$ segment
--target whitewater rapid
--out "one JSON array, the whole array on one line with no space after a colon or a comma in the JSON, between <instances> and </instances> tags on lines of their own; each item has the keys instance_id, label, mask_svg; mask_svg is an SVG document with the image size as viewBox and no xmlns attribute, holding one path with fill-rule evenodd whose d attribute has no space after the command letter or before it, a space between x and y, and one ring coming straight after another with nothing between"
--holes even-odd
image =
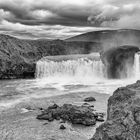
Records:
<instances>
[{"instance_id":1,"label":"whitewater rapid","mask_svg":"<svg viewBox=\"0 0 140 140\"><path fill-rule=\"evenodd\" d=\"M102 62L101 58L99 53L93 53L89 55L79 55L63 56L45 57L38 61L36 67L36 75L38 83L40 86L44 86L48 84L55 86L60 89L65 90L65 85L82 85L91 86L86 89L86 90L99 92L100 93L112 94L113 91L118 87L124 86L132 83L137 81L140 77L140 56L139 52L135 54L133 67L127 67L126 71L129 71L128 75L126 78L120 79L108 79L107 76L107 72L106 68Z\"/></svg>"},{"instance_id":2,"label":"whitewater rapid","mask_svg":"<svg viewBox=\"0 0 140 140\"><path fill-rule=\"evenodd\" d=\"M113 91L114 91L119 87L125 86L133 83L140 79L140 54L138 53L135 54L134 62L134 66L131 68L133 72L131 77L130 77L123 79L108 79L106 73L106 69L100 58L100 55L97 53L89 55L81 55L63 56L47 57L43 58L37 62L36 69L36 79L30 80L19 80L1 81L0 88L0 107L10 107L25 101L33 99L37 99L66 94L81 92L96 92L100 94L107 94L112 95Z\"/></svg>"},{"instance_id":3,"label":"whitewater rapid","mask_svg":"<svg viewBox=\"0 0 140 140\"><path fill-rule=\"evenodd\" d=\"M58 55L57 58L55 60L43 59L42 59L37 62L36 71L36 77L39 78L48 78L48 79L52 77L56 77L60 76L61 78L66 77L71 77L79 79L79 78L84 77L101 78L105 77L105 72L104 66L102 62L99 58L99 55L97 54L93 55L93 54L89 56L93 56L92 59L90 57L86 57L86 56L81 57L81 55L75 57L75 55L68 59L70 60L64 60L66 59L59 60L61 59L61 55L60 58ZM97 59L94 59L95 58Z\"/></svg>"},{"instance_id":4,"label":"whitewater rapid","mask_svg":"<svg viewBox=\"0 0 140 140\"><path fill-rule=\"evenodd\" d=\"M57 56L45 57L38 61L36 65L36 78L39 79L44 79L46 78L48 80L53 78L57 80L58 77L64 80L65 78L69 77L70 79L79 80L82 78L88 79L88 81L87 82L91 80L91 78L93 83L93 79L96 82L104 80L109 80L107 74L107 69L103 63L100 57L100 54L98 53L93 53L89 55L81 55L61 56ZM126 76L125 78L121 78L121 80L124 79L130 80L131 79L139 79L140 75L140 54L139 52L135 54L134 59L134 64L132 68L129 64L130 63L124 64L126 68L122 71L122 75L125 69ZM120 74L121 76L121 72L120 70Z\"/></svg>"}]
</instances>

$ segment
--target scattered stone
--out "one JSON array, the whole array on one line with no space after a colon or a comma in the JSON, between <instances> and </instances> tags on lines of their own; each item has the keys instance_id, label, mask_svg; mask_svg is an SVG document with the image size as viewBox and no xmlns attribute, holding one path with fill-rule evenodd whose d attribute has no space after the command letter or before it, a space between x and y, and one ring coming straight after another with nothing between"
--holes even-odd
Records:
<instances>
[{"instance_id":1,"label":"scattered stone","mask_svg":"<svg viewBox=\"0 0 140 140\"><path fill-rule=\"evenodd\" d=\"M24 108L31 111L36 110L31 107L31 106L28 106Z\"/></svg>"},{"instance_id":2,"label":"scattered stone","mask_svg":"<svg viewBox=\"0 0 140 140\"><path fill-rule=\"evenodd\" d=\"M54 121L55 120L51 117L47 120L50 122Z\"/></svg>"},{"instance_id":3,"label":"scattered stone","mask_svg":"<svg viewBox=\"0 0 140 140\"><path fill-rule=\"evenodd\" d=\"M67 128L63 125L61 125L60 128L62 130L66 129Z\"/></svg>"},{"instance_id":4,"label":"scattered stone","mask_svg":"<svg viewBox=\"0 0 140 140\"><path fill-rule=\"evenodd\" d=\"M99 116L95 119L97 120L95 121L104 122L104 118Z\"/></svg>"},{"instance_id":5,"label":"scattered stone","mask_svg":"<svg viewBox=\"0 0 140 140\"><path fill-rule=\"evenodd\" d=\"M21 113L25 113L30 112L36 110L34 109L29 106L26 107L22 108L21 109Z\"/></svg>"},{"instance_id":6,"label":"scattered stone","mask_svg":"<svg viewBox=\"0 0 140 140\"><path fill-rule=\"evenodd\" d=\"M83 100L86 102L92 102L97 100L93 97L88 97Z\"/></svg>"},{"instance_id":7,"label":"scattered stone","mask_svg":"<svg viewBox=\"0 0 140 140\"><path fill-rule=\"evenodd\" d=\"M49 123L45 123L42 125L47 125Z\"/></svg>"},{"instance_id":8,"label":"scattered stone","mask_svg":"<svg viewBox=\"0 0 140 140\"><path fill-rule=\"evenodd\" d=\"M60 123L66 123L66 121L65 120L61 120Z\"/></svg>"},{"instance_id":9,"label":"scattered stone","mask_svg":"<svg viewBox=\"0 0 140 140\"><path fill-rule=\"evenodd\" d=\"M56 104L53 105L48 107L48 109L57 109L55 108L60 107Z\"/></svg>"},{"instance_id":10,"label":"scattered stone","mask_svg":"<svg viewBox=\"0 0 140 140\"><path fill-rule=\"evenodd\" d=\"M42 111L45 109L41 108L37 108Z\"/></svg>"},{"instance_id":11,"label":"scattered stone","mask_svg":"<svg viewBox=\"0 0 140 140\"><path fill-rule=\"evenodd\" d=\"M90 105L89 107L94 108L94 105Z\"/></svg>"},{"instance_id":12,"label":"scattered stone","mask_svg":"<svg viewBox=\"0 0 140 140\"><path fill-rule=\"evenodd\" d=\"M89 106L89 104L87 103L85 103L81 106Z\"/></svg>"},{"instance_id":13,"label":"scattered stone","mask_svg":"<svg viewBox=\"0 0 140 140\"><path fill-rule=\"evenodd\" d=\"M103 122L104 120L104 118L105 114L103 113L99 113L97 112L95 113L96 121Z\"/></svg>"},{"instance_id":14,"label":"scattered stone","mask_svg":"<svg viewBox=\"0 0 140 140\"><path fill-rule=\"evenodd\" d=\"M29 112L29 110L25 108L21 108L21 113L25 113Z\"/></svg>"},{"instance_id":15,"label":"scattered stone","mask_svg":"<svg viewBox=\"0 0 140 140\"><path fill-rule=\"evenodd\" d=\"M96 118L97 118L95 114L96 113L93 113L92 109L88 108L90 107L82 106L78 106L70 104L64 104L64 105L60 107L57 104L57 108L56 105L52 105L56 107L55 108L51 106L52 107L49 107L45 110L41 114L37 116L37 119L41 120L45 120L52 121L55 119L58 120L62 119L62 120L71 122L73 124L81 124L87 126L95 125L96 123Z\"/></svg>"},{"instance_id":16,"label":"scattered stone","mask_svg":"<svg viewBox=\"0 0 140 140\"><path fill-rule=\"evenodd\" d=\"M101 113L97 112L95 114L98 118L98 116L103 118L105 115L105 113Z\"/></svg>"}]
</instances>

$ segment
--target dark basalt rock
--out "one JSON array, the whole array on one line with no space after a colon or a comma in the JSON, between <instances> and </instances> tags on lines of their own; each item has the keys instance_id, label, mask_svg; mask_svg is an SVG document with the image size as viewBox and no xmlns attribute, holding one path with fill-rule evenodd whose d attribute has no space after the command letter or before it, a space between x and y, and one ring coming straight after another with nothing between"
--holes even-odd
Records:
<instances>
[{"instance_id":1,"label":"dark basalt rock","mask_svg":"<svg viewBox=\"0 0 140 140\"><path fill-rule=\"evenodd\" d=\"M63 125L61 125L60 128L62 130L66 129L67 128Z\"/></svg>"},{"instance_id":2,"label":"dark basalt rock","mask_svg":"<svg viewBox=\"0 0 140 140\"><path fill-rule=\"evenodd\" d=\"M59 107L58 105L54 105L43 111L42 110L42 114L38 115L36 119L43 120L53 121L54 119L59 120L61 119L62 120L71 122L73 124L81 124L86 126L95 125L96 123L96 121L102 121L97 117L100 115L95 114L90 107L83 106L79 106L68 104L64 104L63 106Z\"/></svg>"},{"instance_id":3,"label":"dark basalt rock","mask_svg":"<svg viewBox=\"0 0 140 140\"><path fill-rule=\"evenodd\" d=\"M55 109L59 107L57 104L55 104L53 105L48 107L48 109L51 109L49 110L54 109Z\"/></svg>"},{"instance_id":4,"label":"dark basalt rock","mask_svg":"<svg viewBox=\"0 0 140 140\"><path fill-rule=\"evenodd\" d=\"M127 86L122 88L118 88L109 99L108 102L108 108L107 121L101 125L96 129L96 132L91 140L139 140L140 138L140 96L139 94L140 90L138 90L140 86L140 82L138 80L137 83L130 85Z\"/></svg>"},{"instance_id":5,"label":"dark basalt rock","mask_svg":"<svg viewBox=\"0 0 140 140\"><path fill-rule=\"evenodd\" d=\"M135 46L127 45L122 45L124 46L111 47L113 48L101 53L101 58L106 67L107 74L108 78L126 78L128 73L126 72L128 67L133 67L134 63L134 57L135 53L139 51L139 47Z\"/></svg>"},{"instance_id":6,"label":"dark basalt rock","mask_svg":"<svg viewBox=\"0 0 140 140\"><path fill-rule=\"evenodd\" d=\"M97 100L93 97L88 97L83 100L86 102L92 102Z\"/></svg>"}]
</instances>

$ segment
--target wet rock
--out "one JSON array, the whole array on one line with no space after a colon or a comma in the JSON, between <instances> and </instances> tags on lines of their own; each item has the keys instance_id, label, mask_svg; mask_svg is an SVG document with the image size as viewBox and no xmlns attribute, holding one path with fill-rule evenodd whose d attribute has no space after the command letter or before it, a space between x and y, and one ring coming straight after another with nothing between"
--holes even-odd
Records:
<instances>
[{"instance_id":1,"label":"wet rock","mask_svg":"<svg viewBox=\"0 0 140 140\"><path fill-rule=\"evenodd\" d=\"M60 123L66 123L66 121L65 120L61 120Z\"/></svg>"},{"instance_id":2,"label":"wet rock","mask_svg":"<svg viewBox=\"0 0 140 140\"><path fill-rule=\"evenodd\" d=\"M25 108L21 108L21 113L26 113L30 111L31 110L29 110Z\"/></svg>"},{"instance_id":3,"label":"wet rock","mask_svg":"<svg viewBox=\"0 0 140 140\"><path fill-rule=\"evenodd\" d=\"M41 108L37 108L42 111L45 109Z\"/></svg>"},{"instance_id":4,"label":"wet rock","mask_svg":"<svg viewBox=\"0 0 140 140\"><path fill-rule=\"evenodd\" d=\"M97 120L95 121L104 122L104 118L99 116L95 119Z\"/></svg>"},{"instance_id":5,"label":"wet rock","mask_svg":"<svg viewBox=\"0 0 140 140\"><path fill-rule=\"evenodd\" d=\"M37 119L41 120L45 120L52 121L55 119L57 120L61 119L62 120L71 122L73 124L81 124L87 126L95 125L96 123L96 117L92 110L88 107L82 106L78 106L70 104L64 104L63 106L59 107L59 106L56 108L48 107L48 109L44 110L41 114L37 116Z\"/></svg>"},{"instance_id":6,"label":"wet rock","mask_svg":"<svg viewBox=\"0 0 140 140\"><path fill-rule=\"evenodd\" d=\"M60 107L56 104L53 105L48 107L48 109L57 109L55 108Z\"/></svg>"},{"instance_id":7,"label":"wet rock","mask_svg":"<svg viewBox=\"0 0 140 140\"><path fill-rule=\"evenodd\" d=\"M139 81L136 83L122 88L118 88L109 99L108 102L107 118L106 122L99 126L96 130L96 132L91 140L139 140L140 138L140 94L139 96L140 90L137 90L140 88L140 84Z\"/></svg>"},{"instance_id":8,"label":"wet rock","mask_svg":"<svg viewBox=\"0 0 140 140\"><path fill-rule=\"evenodd\" d=\"M140 89L140 80L139 79L136 83L126 86L129 88L134 89L137 90L135 89Z\"/></svg>"},{"instance_id":9,"label":"wet rock","mask_svg":"<svg viewBox=\"0 0 140 140\"><path fill-rule=\"evenodd\" d=\"M42 125L47 125L49 123L45 123Z\"/></svg>"},{"instance_id":10,"label":"wet rock","mask_svg":"<svg viewBox=\"0 0 140 140\"><path fill-rule=\"evenodd\" d=\"M89 106L91 105L87 103L83 103L82 107L83 106Z\"/></svg>"},{"instance_id":11,"label":"wet rock","mask_svg":"<svg viewBox=\"0 0 140 140\"><path fill-rule=\"evenodd\" d=\"M60 128L62 130L66 129L67 128L63 125L61 125Z\"/></svg>"},{"instance_id":12,"label":"wet rock","mask_svg":"<svg viewBox=\"0 0 140 140\"><path fill-rule=\"evenodd\" d=\"M104 122L104 118L105 114L104 113L100 113L96 112L95 114L96 118L96 121L100 122Z\"/></svg>"},{"instance_id":13,"label":"wet rock","mask_svg":"<svg viewBox=\"0 0 140 140\"><path fill-rule=\"evenodd\" d=\"M97 100L93 97L88 97L83 100L86 102L92 102Z\"/></svg>"},{"instance_id":14,"label":"wet rock","mask_svg":"<svg viewBox=\"0 0 140 140\"><path fill-rule=\"evenodd\" d=\"M94 108L94 105L90 105L90 107Z\"/></svg>"}]
</instances>

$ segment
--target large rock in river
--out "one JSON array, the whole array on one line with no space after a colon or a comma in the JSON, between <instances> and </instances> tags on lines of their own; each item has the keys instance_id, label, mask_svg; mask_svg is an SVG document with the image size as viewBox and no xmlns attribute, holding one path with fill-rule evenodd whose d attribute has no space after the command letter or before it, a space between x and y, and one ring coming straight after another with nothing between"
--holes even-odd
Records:
<instances>
[{"instance_id":1,"label":"large rock in river","mask_svg":"<svg viewBox=\"0 0 140 140\"><path fill-rule=\"evenodd\" d=\"M100 115L95 114L91 108L89 107L83 106L79 106L68 104L64 104L64 105L60 107L56 105L51 106L47 108L47 109L42 112L43 113L39 115L38 114L37 119L41 120L45 120L52 121L55 119L58 120L62 119L62 120L71 122L73 124L81 124L86 126L95 125L96 123L97 120L98 122L98 117L100 117Z\"/></svg>"},{"instance_id":2,"label":"large rock in river","mask_svg":"<svg viewBox=\"0 0 140 140\"><path fill-rule=\"evenodd\" d=\"M137 83L130 85L125 87L119 88L114 92L113 96L110 97L108 101L108 111L107 109L108 114L106 122L104 123L96 129L96 132L92 139L93 140L140 140L140 81L137 81Z\"/></svg>"}]
</instances>

